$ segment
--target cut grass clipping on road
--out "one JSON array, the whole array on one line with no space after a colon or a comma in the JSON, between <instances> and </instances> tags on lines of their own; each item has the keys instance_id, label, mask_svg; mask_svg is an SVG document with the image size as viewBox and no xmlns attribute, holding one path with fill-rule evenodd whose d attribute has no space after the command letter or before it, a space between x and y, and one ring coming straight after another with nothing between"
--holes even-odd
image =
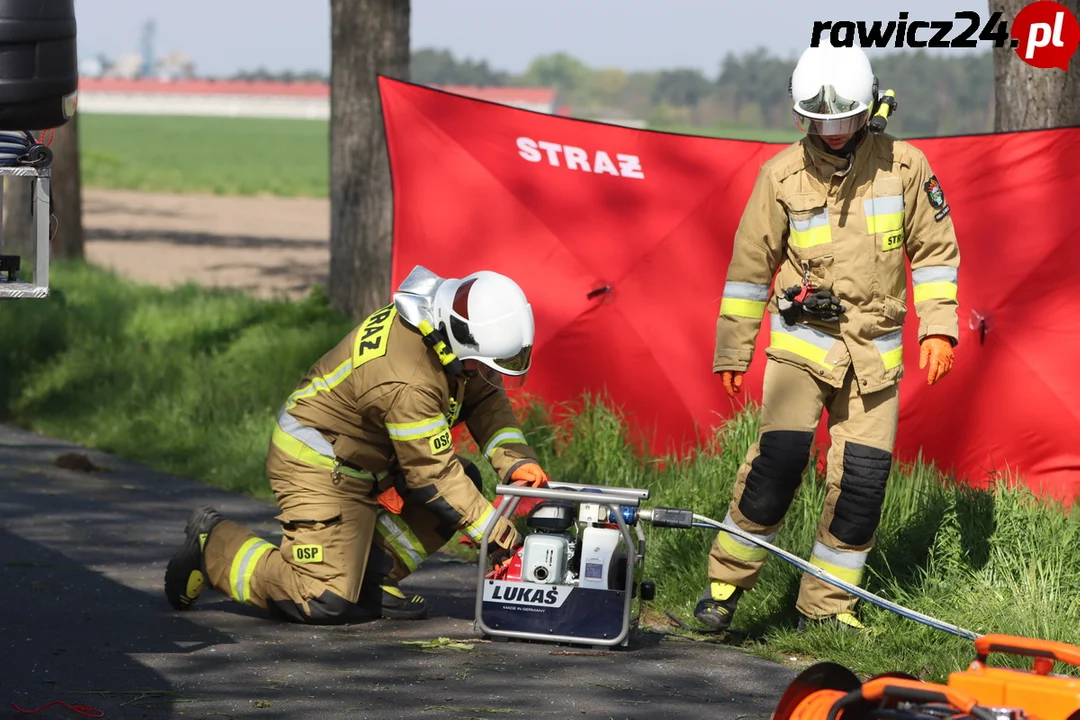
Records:
<instances>
[{"instance_id":1,"label":"cut grass clipping on road","mask_svg":"<svg viewBox=\"0 0 1080 720\"><path fill-rule=\"evenodd\" d=\"M313 361L348 331L352 325L331 312L320 294L298 303L260 301L240 294L187 287L171 290L136 285L85 265L56 262L53 298L2 303L0 307L0 392L3 421L139 461L230 490L269 498L262 465L276 410ZM1080 518L1055 504L1036 502L1026 490L999 488L994 494L953 486L925 465L897 468L889 482L878 540L869 562L868 588L908 607L977 632L1001 632L1080 644ZM523 418L525 431L553 477L576 482L650 488L652 505L684 507L720 521L724 515L736 470L756 432L756 416L750 410L728 422L716 435L716 444L681 462L644 460L626 440L627 422L601 403L592 401L566 425L552 427L535 404ZM832 659L865 674L900 670L938 682L973 659L972 644L861 602L860 615L875 633L861 637L819 627L802 636L793 629L799 572L780 558L770 558L756 589L746 595L735 620L736 642L753 652L776 658ZM669 610L687 621L704 583L712 531L648 528L646 574L659 589L650 618ZM812 463L776 543L806 558L810 549L825 491ZM490 497L495 478L488 465L481 463Z\"/></svg>"},{"instance_id":2,"label":"cut grass clipping on road","mask_svg":"<svg viewBox=\"0 0 1080 720\"><path fill-rule=\"evenodd\" d=\"M80 114L79 125L83 182L88 187L158 192L328 197L329 157L329 128L326 120ZM748 128L696 128L683 126L657 129L686 134L788 143L799 138L799 133Z\"/></svg>"}]
</instances>

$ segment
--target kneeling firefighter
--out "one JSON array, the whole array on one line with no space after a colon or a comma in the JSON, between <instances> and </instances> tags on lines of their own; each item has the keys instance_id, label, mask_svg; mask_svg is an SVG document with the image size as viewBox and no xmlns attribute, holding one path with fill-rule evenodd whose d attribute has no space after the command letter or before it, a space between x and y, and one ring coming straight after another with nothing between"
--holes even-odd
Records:
<instances>
[{"instance_id":1,"label":"kneeling firefighter","mask_svg":"<svg viewBox=\"0 0 1080 720\"><path fill-rule=\"evenodd\" d=\"M890 92L879 94L876 77L862 48L807 48L793 72L790 86L796 125L807 135L764 162L738 227L717 323L714 368L731 398L739 391L767 308L772 340L766 352L760 433L740 468L725 522L771 542L780 528L807 467L823 409L828 413L831 444L827 459L826 496L810 561L830 574L857 585L874 542L891 467L898 417L898 383L902 376L902 331L906 315L907 259L911 264L915 312L919 318L920 368L928 367L927 382L932 385L950 372L958 339L957 278L960 255L948 204L923 152L881 131L895 103ZM712 545L708 570L709 583L695 610L695 617L714 631L726 630L742 594L754 587L768 554L763 548L720 531ZM797 601L801 630L813 619L858 629L863 627L853 613L855 597L805 573Z\"/></svg>"},{"instance_id":2,"label":"kneeling firefighter","mask_svg":"<svg viewBox=\"0 0 1080 720\"><path fill-rule=\"evenodd\" d=\"M316 363L281 408L269 447L265 471L279 507L283 537L278 547L210 508L195 509L188 521L186 542L170 561L165 574L165 595L176 610L189 609L207 584L236 601L264 609L273 619L312 624L343 624L376 618L419 619L428 613L423 598L402 594L397 584L458 531L478 542L494 515L494 508L481 492L480 469L455 453L451 429L462 421L502 481L542 487L548 482L516 421L504 389L523 385L531 364L534 324L531 305L512 279L486 270L458 279L445 279L417 266L394 295L392 303L369 316ZM489 536L492 555L508 554L521 543L512 523L502 518Z\"/></svg>"}]
</instances>

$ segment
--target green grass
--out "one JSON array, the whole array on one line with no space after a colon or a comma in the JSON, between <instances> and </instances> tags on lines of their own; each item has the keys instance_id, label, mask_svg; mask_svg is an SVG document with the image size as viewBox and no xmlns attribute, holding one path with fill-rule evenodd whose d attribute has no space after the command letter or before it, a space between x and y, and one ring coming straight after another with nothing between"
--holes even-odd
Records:
<instances>
[{"instance_id":1,"label":"green grass","mask_svg":"<svg viewBox=\"0 0 1080 720\"><path fill-rule=\"evenodd\" d=\"M41 301L6 302L0 305L0 335L5 341L0 357L0 420L126 457L231 490L269 498L263 475L266 445L278 407L316 358L352 327L336 316L318 291L302 303L264 302L237 292L212 292L189 285L172 291L137 285L92 267L56 261L53 266L54 296Z\"/></svg>"},{"instance_id":2,"label":"green grass","mask_svg":"<svg viewBox=\"0 0 1080 720\"><path fill-rule=\"evenodd\" d=\"M86 187L177 193L202 193L249 196L254 195L328 197L329 168L328 123L323 120L258 119L214 117L109 115L88 114L80 116L81 167ZM739 127L702 128L678 126L659 126L652 129L681 134L786 143L799 139L798 132Z\"/></svg>"},{"instance_id":3,"label":"green grass","mask_svg":"<svg viewBox=\"0 0 1080 720\"><path fill-rule=\"evenodd\" d=\"M352 326L330 310L320 291L297 303L260 301L237 293L186 287L170 290L139 286L78 263L56 262L53 277L54 296L46 300L2 303L0 312L0 421L79 443L227 489L270 498L262 472L266 445L277 407L310 365ZM1004 632L1080 644L1080 518L1057 505L1037 503L1025 490L1002 486L992 493L955 486L924 464L896 468L889 484L879 539L869 561L870 590L914 609L977 632ZM650 504L685 507L717 520L723 519L738 466L757 431L756 416L750 409L720 429L714 444L683 460L646 458L626 440L628 421L594 398L564 424L536 405L523 415L523 427L553 477L567 481L650 488ZM769 559L756 590L746 595L733 625L745 650L775 658L833 659L865 675L899 670L939 681L972 659L971 643L860 603L860 615L876 632L866 638L818 628L802 636L793 630L799 571L777 557ZM658 583L654 614L669 610L687 620L706 579L707 558L714 531L649 528L646 577ZM809 552L825 489L811 468L790 511L777 544L805 557ZM496 479L489 467L481 462L489 493Z\"/></svg>"},{"instance_id":4,"label":"green grass","mask_svg":"<svg viewBox=\"0 0 1080 720\"><path fill-rule=\"evenodd\" d=\"M868 590L902 605L978 633L1008 633L1080 644L1080 555L1074 551L1080 541L1080 509L1069 513L1058 504L1038 500L1018 482L1003 482L990 493L954 483L924 462L894 466L887 490L877 542L869 560ZM757 416L752 406L725 424L716 434L714 446L679 462L640 462L641 452L625 439L627 420L596 399L572 419L568 430L556 431L535 412L525 427L551 475L577 482L650 488L649 505L683 507L719 521L725 516L738 467L757 434ZM732 627L745 649L779 660L792 655L837 661L865 675L899 670L942 683L949 672L963 669L973 657L971 642L927 627L860 600L857 611L873 633L864 637L822 627L798 634L794 607L801 571L779 558L769 558L756 588L744 596ZM648 528L646 574L657 583L656 611L669 610L692 625L694 604L706 584L707 559L714 531ZM824 497L824 483L812 462L775 543L805 558L809 555ZM990 663L1018 665L995 654Z\"/></svg>"},{"instance_id":5,"label":"green grass","mask_svg":"<svg viewBox=\"0 0 1080 720\"><path fill-rule=\"evenodd\" d=\"M85 186L161 192L326 197L328 193L329 163L328 122L321 120L256 119L80 114L80 136L81 168Z\"/></svg>"}]
</instances>

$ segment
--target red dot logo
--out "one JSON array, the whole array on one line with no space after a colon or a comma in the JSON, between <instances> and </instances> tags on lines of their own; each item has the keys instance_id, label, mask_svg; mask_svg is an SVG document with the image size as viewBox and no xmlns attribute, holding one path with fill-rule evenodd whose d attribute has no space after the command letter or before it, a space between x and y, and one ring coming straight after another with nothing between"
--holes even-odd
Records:
<instances>
[{"instance_id":1,"label":"red dot logo","mask_svg":"<svg viewBox=\"0 0 1080 720\"><path fill-rule=\"evenodd\" d=\"M1038 0L1023 7L1013 21L1011 32L1012 44L1018 56L1030 65L1040 68L1057 67L1065 71L1080 42L1080 24L1075 16L1067 7L1053 0Z\"/></svg>"}]
</instances>

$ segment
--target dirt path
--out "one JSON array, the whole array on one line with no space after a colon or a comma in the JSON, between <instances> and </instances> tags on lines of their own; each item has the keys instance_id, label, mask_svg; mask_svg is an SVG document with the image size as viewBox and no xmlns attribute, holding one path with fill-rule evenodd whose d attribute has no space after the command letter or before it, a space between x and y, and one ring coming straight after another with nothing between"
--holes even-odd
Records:
<instances>
[{"instance_id":1,"label":"dirt path","mask_svg":"<svg viewBox=\"0 0 1080 720\"><path fill-rule=\"evenodd\" d=\"M241 288L261 297L300 297L312 283L325 283L329 258L329 202L317 199L220 197L205 195L177 195L94 189L86 189L83 196L87 260L137 281L167 286L193 281L203 285Z\"/></svg>"}]
</instances>

